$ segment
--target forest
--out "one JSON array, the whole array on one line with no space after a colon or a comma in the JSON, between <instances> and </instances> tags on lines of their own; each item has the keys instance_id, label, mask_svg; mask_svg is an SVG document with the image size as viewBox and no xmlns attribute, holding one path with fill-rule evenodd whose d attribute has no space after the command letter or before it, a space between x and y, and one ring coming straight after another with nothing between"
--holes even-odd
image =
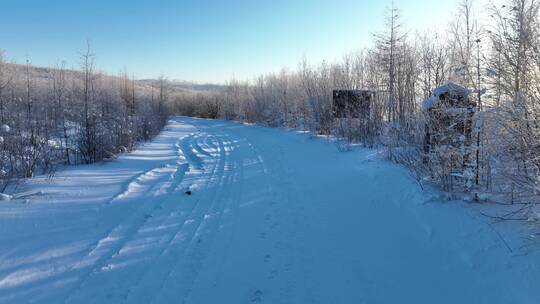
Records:
<instances>
[{"instance_id":1,"label":"forest","mask_svg":"<svg viewBox=\"0 0 540 304\"><path fill-rule=\"evenodd\" d=\"M169 90L166 79L162 77L152 82L139 82L129 76L127 70L119 76L111 76L97 71L95 65L95 56L89 48L80 54L80 69L67 69L65 62L50 68L40 68L32 66L29 59L25 65L9 63L0 51L0 168L0 190L4 191L10 184L38 174L53 174L60 166L92 163L114 159L117 154L128 151L138 144L159 133L166 122L167 113L166 106Z\"/></svg>"},{"instance_id":2,"label":"forest","mask_svg":"<svg viewBox=\"0 0 540 304\"><path fill-rule=\"evenodd\" d=\"M223 90L217 92L184 94L174 100L174 111L183 115L226 119L308 131L315 135L327 135L335 139L340 150L348 150L355 144L383 148L389 159L407 166L421 184L437 184L450 194L478 201L492 201L523 205L519 212L509 215L509 219L530 219L531 207L537 204L540 178L540 35L539 2L535 0L509 0L502 4L491 4L486 8L477 4L472 0L462 0L456 6L453 19L443 33L418 33L406 28L400 17L400 11L392 6L385 18L385 30L373 35L374 46L344 56L340 62L314 64L301 60L296 69L261 75L250 81L231 80ZM422 105L422 101L432 98L434 89L449 83L463 87L474 108L468 110L473 115L468 142L458 134L426 153L425 136L430 113ZM337 89L364 90L375 92L367 120L360 122L356 119L334 119L332 111L332 92Z\"/></svg>"}]
</instances>

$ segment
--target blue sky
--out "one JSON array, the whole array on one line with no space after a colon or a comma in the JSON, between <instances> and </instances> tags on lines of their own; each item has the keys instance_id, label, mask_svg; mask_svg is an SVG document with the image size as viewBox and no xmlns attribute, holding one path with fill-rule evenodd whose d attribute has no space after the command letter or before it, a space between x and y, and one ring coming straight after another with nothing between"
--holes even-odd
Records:
<instances>
[{"instance_id":1,"label":"blue sky","mask_svg":"<svg viewBox=\"0 0 540 304\"><path fill-rule=\"evenodd\" d=\"M96 55L96 64L99 69L114 74L126 68L138 78L157 77L161 72L172 79L222 83L231 78L248 79L257 74L278 71L282 68L295 68L299 60L304 57L314 62L338 60L343 54L372 45L372 33L379 31L384 23L384 11L392 4L390 0L315 0L309 1L287 0L248 1L244 0L211 1L133 0L1 0L0 21L0 49L5 49L7 58L23 63L27 55L35 65L50 66L64 60L72 67L78 67L78 52L84 49L88 38ZM402 10L403 19L409 30L431 30L444 27L455 10L457 0L396 0L394 4Z\"/></svg>"}]
</instances>

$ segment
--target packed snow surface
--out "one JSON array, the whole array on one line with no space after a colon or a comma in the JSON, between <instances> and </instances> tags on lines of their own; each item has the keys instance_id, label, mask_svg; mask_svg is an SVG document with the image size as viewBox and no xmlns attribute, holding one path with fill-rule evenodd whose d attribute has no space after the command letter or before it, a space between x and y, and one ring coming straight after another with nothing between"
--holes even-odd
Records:
<instances>
[{"instance_id":1,"label":"packed snow surface","mask_svg":"<svg viewBox=\"0 0 540 304\"><path fill-rule=\"evenodd\" d=\"M0 303L464 303L540 303L540 258L536 241L525 240L525 226L513 223L495 224L480 214L477 206L457 201L442 201L434 190L423 191L406 169L385 161L373 150L359 150L341 154L330 141L295 132L221 121L180 118L174 118L154 141L109 163L74 167L58 172L54 179L34 178L17 191L27 193L0 203Z\"/></svg>"}]
</instances>

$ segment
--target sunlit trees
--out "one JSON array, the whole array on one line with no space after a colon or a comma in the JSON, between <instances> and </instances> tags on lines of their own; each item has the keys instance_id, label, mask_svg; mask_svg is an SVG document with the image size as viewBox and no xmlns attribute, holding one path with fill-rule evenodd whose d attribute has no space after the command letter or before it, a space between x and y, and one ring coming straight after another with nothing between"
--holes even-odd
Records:
<instances>
[{"instance_id":1,"label":"sunlit trees","mask_svg":"<svg viewBox=\"0 0 540 304\"><path fill-rule=\"evenodd\" d=\"M64 62L52 68L41 68L33 67L29 60L25 65L7 64L2 56L0 63L0 189L3 192L10 183L19 179L43 173L52 173L58 165L65 164L90 163L112 158L116 154L131 148L138 142L148 139L159 132L165 123L169 105L165 80L161 82L159 98L153 99L150 86L129 78L129 102L127 106L121 95L122 79L96 72L93 53L87 48L80 56L80 71L66 70ZM136 102L136 107L131 106Z\"/></svg>"},{"instance_id":2,"label":"sunlit trees","mask_svg":"<svg viewBox=\"0 0 540 304\"><path fill-rule=\"evenodd\" d=\"M525 199L530 200L530 194L538 195L540 180L540 160L539 156L540 146L540 61L539 37L540 31L539 9L540 3L535 0L509 0L502 6L492 6L491 11L494 25L490 32L492 48L489 64L490 78L496 104L499 105L494 126L497 133L505 136L493 135L494 152L500 159L504 159L504 171L512 182L512 189L503 189L519 196L529 196Z\"/></svg>"},{"instance_id":3,"label":"sunlit trees","mask_svg":"<svg viewBox=\"0 0 540 304\"><path fill-rule=\"evenodd\" d=\"M4 95L6 90L10 84L13 78L12 72L11 72L9 67L6 63L4 57L4 52L0 48L0 121L3 125L5 121L5 102Z\"/></svg>"},{"instance_id":4,"label":"sunlit trees","mask_svg":"<svg viewBox=\"0 0 540 304\"><path fill-rule=\"evenodd\" d=\"M331 64L326 62L315 65L303 59L296 70L258 76L253 82L232 81L219 92L178 95L175 99L175 107L182 114L208 116L208 103L217 99L218 117L281 127L292 127L316 134L332 135L350 142L359 142L369 146L380 144L385 146L390 158L414 168L415 175L420 179L431 176L434 182L443 182L435 176L448 176L458 173L438 174L424 155L424 143L426 131L426 111L419 107L421 101L431 96L433 89L451 81L463 86L471 92L468 96L476 109L467 109L468 113L474 113L470 143L463 146L467 167L463 171L462 185L451 188L479 193L503 185L501 171L511 178L515 188L532 196L538 194L540 165L538 154L540 147L540 77L539 5L537 0L509 0L503 5L493 4L489 13L491 20L485 24L479 16L483 13L473 0L460 0L446 31L424 33L413 36L403 26L398 9L391 7L386 16L384 29L374 36L374 47L344 56L342 60ZM354 136L365 126L359 125L357 119L334 119L332 111L332 93L334 89L347 90L367 90L373 92L369 118L370 137ZM460 179L451 177L453 183Z\"/></svg>"}]
</instances>

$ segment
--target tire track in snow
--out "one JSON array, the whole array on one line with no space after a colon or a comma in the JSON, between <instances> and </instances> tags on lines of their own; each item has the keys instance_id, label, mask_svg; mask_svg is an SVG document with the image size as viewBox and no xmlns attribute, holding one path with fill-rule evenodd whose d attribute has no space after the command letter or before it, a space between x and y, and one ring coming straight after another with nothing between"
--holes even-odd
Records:
<instances>
[{"instance_id":1,"label":"tire track in snow","mask_svg":"<svg viewBox=\"0 0 540 304\"><path fill-rule=\"evenodd\" d=\"M209 157L213 157L210 152L206 151L201 145L199 141L200 141L201 138L210 138L210 136L201 137L200 134L199 135L192 138L193 140L191 143L192 149L193 147L194 152L201 154L204 156Z\"/></svg>"},{"instance_id":2,"label":"tire track in snow","mask_svg":"<svg viewBox=\"0 0 540 304\"><path fill-rule=\"evenodd\" d=\"M132 185L145 176L149 175L152 171L156 170L156 168L152 168L136 175L129 180L126 184L121 191L114 195L111 199L107 201L107 204L110 204L120 200L129 192L129 189ZM176 161L176 165L181 165L185 163L185 157L181 153L177 151L176 156L178 160ZM178 146L181 141L185 139L185 137L181 137L183 138L180 138L176 141L175 146ZM163 167L171 166L171 164L167 164Z\"/></svg>"},{"instance_id":3,"label":"tire track in snow","mask_svg":"<svg viewBox=\"0 0 540 304\"><path fill-rule=\"evenodd\" d=\"M181 151L186 158L190 165L194 167L196 169L201 170L204 166L204 164L202 160L194 151L195 150L192 146L193 138L197 135L196 133L192 133L183 140L178 143L176 145Z\"/></svg>"},{"instance_id":4,"label":"tire track in snow","mask_svg":"<svg viewBox=\"0 0 540 304\"><path fill-rule=\"evenodd\" d=\"M239 197L237 192L232 190L234 189L233 184L238 178L240 171L235 165L235 162L231 162L230 157L234 150L232 141L226 136L226 143L223 147L226 156L225 169L225 177L220 187L214 195L214 203L209 214L212 216L208 218L205 217L205 221L199 227L198 235L203 236L203 242L200 242L201 238L197 239L197 243L193 245L187 253L187 257L184 260L185 269L180 268L176 270L177 275L181 280L172 280L170 284L174 285L178 284L184 288L182 303L185 303L192 291L194 285L204 265L205 260L211 249L222 222L225 212L231 204L237 204ZM168 287L164 290L170 290Z\"/></svg>"},{"instance_id":5,"label":"tire track in snow","mask_svg":"<svg viewBox=\"0 0 540 304\"><path fill-rule=\"evenodd\" d=\"M206 193L197 203L197 205L193 212L175 236L171 242L171 246L164 251L163 257L159 259L157 264L152 267L151 271L144 279L128 300L129 303L131 299L144 299L143 302L149 302L160 296L159 294L168 291L172 292L175 299L182 298L185 290L178 291L176 284L177 280L172 281L175 287L173 290L167 290L165 286L170 283L175 269L184 262L189 261L188 253L192 252L194 246L198 247L202 244L210 243L211 239L209 234L205 234L204 239L201 238L203 230L206 225L212 218L212 210L215 210L217 202L216 198L218 191L224 185L227 171L225 170L227 161L227 155L221 138L217 138L218 142L220 155L218 165L212 182L213 186L208 188ZM144 291L151 290L157 291L153 294L149 295Z\"/></svg>"},{"instance_id":6,"label":"tire track in snow","mask_svg":"<svg viewBox=\"0 0 540 304\"><path fill-rule=\"evenodd\" d=\"M215 236L216 239L211 246L217 246L223 250L213 250L211 249L207 252L217 255L215 259L212 260L213 264L208 264L209 260L199 267L199 272L190 286L189 293L184 296L182 303L202 303L200 299L194 298L192 290L199 280L200 272L204 268L208 269L212 272L211 277L212 286L218 286L223 280L224 275L227 274L224 266L231 252L233 241L238 225L238 211L240 207L240 203L243 196L244 180L244 170L245 160L240 153L233 153L233 172L236 174L232 181L237 184L233 186L235 190L224 209L219 229L217 233L223 233L223 236L219 239L220 243L216 243L218 235ZM237 143L234 150L238 149L241 146ZM207 277L201 278L202 282L209 277L207 272Z\"/></svg>"},{"instance_id":7,"label":"tire track in snow","mask_svg":"<svg viewBox=\"0 0 540 304\"><path fill-rule=\"evenodd\" d=\"M179 219L173 219L171 215L167 220L173 220L182 224L177 225L178 229L176 229L166 237L164 242L165 246L158 250L150 263L136 278L132 285L128 287L127 293L123 299L123 303L133 298L133 294L136 293L140 285L144 284L144 279L152 275L151 273L152 269L156 269L162 260L171 249L173 245L174 240L185 227L191 223L190 217L193 217L199 201L204 195L198 197L196 201L191 203L190 209L183 212L183 216ZM203 175L199 171L189 172L185 175L193 175L195 179L205 179L206 181L205 186L200 188L196 195L202 190L207 189L210 183L212 182L216 172L218 164L215 157L209 154L211 158L213 165L211 170ZM137 295L134 299L140 299Z\"/></svg>"},{"instance_id":8,"label":"tire track in snow","mask_svg":"<svg viewBox=\"0 0 540 304\"><path fill-rule=\"evenodd\" d=\"M151 214L161 207L162 200L157 203L153 202L145 202L145 208L140 208L122 224L118 226L105 238L100 240L95 248L89 253L85 259L74 268L76 269L90 267L92 268L79 278L79 283L75 289L69 295L66 302L69 302L72 295L84 287L87 280L93 275L105 267L110 260L119 254L125 244L130 240L132 235L151 218ZM178 176L184 176L182 174Z\"/></svg>"},{"instance_id":9,"label":"tire track in snow","mask_svg":"<svg viewBox=\"0 0 540 304\"><path fill-rule=\"evenodd\" d=\"M136 301L149 302L152 296L147 293L147 289L154 290L159 289L159 282L163 281L168 271L167 267L177 264L184 249L184 241L188 238L192 238L197 229L197 220L202 223L201 218L206 214L205 204L205 200L210 194L203 190L211 188L210 184L218 184L221 178L220 171L224 157L220 154L216 159L211 173L206 178L206 186L196 192L200 194L190 213L186 216L184 221L179 228L170 239L166 247L160 252L159 257L155 258L155 261L140 278L135 285L131 287L127 297L124 300L128 302ZM200 173L194 170L193 175L200 175Z\"/></svg>"},{"instance_id":10,"label":"tire track in snow","mask_svg":"<svg viewBox=\"0 0 540 304\"><path fill-rule=\"evenodd\" d=\"M186 196L180 192L171 192L164 200L163 204L154 212L149 220L145 222L115 256L111 257L104 267L97 272L86 285L94 286L97 293L90 295L95 298L106 298L116 302L125 301L140 280L152 266L169 244L181 222L185 221L190 212L194 207L193 201L188 201L194 196ZM178 188L183 189L200 180L205 181L207 185L212 179L208 176L216 165L213 158L200 157L204 164L204 170L188 170ZM147 237L157 227L160 232L153 236ZM190 138L190 145L196 144ZM184 202L179 202L181 197L185 198ZM129 265L126 273L124 265ZM209 172L207 167L213 167ZM98 286L108 286L103 288Z\"/></svg>"},{"instance_id":11,"label":"tire track in snow","mask_svg":"<svg viewBox=\"0 0 540 304\"><path fill-rule=\"evenodd\" d=\"M155 191L160 190L154 187L162 185L154 184L150 186L136 198L128 198L123 192L111 199L111 202L120 200L121 199L137 201L138 198L144 201L138 203L138 207L128 216L124 217L120 224L116 226L103 237L91 248L86 256L78 263L69 269L69 272L90 267L89 271L84 272L82 276L79 276L79 283L67 295L64 302L69 302L72 297L82 288L86 280L105 265L107 261L116 256L123 246L129 239L130 235L134 234L149 218L147 216L159 208L164 199L160 200L157 204L143 200ZM169 173L170 177L170 183L166 192L170 193L179 185L189 167L187 164L177 164L173 173ZM157 169L155 168L139 175L125 187L129 190L130 185L137 183L140 178ZM183 155L177 154L179 163ZM171 165L169 164L161 168L164 168ZM181 141L184 139L180 139L177 143Z\"/></svg>"}]
</instances>

